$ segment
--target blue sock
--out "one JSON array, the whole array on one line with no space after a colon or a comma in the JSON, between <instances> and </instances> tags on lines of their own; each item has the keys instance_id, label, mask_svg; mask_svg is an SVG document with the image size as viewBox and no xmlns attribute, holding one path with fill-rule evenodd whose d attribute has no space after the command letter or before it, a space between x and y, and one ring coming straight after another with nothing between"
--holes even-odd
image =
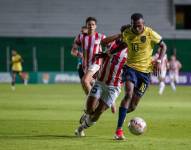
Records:
<instances>
[{"instance_id":1,"label":"blue sock","mask_svg":"<svg viewBox=\"0 0 191 150\"><path fill-rule=\"evenodd\" d=\"M117 128L122 128L123 123L125 119L127 111L127 109L123 107L119 107L119 112L118 121Z\"/></svg>"}]
</instances>

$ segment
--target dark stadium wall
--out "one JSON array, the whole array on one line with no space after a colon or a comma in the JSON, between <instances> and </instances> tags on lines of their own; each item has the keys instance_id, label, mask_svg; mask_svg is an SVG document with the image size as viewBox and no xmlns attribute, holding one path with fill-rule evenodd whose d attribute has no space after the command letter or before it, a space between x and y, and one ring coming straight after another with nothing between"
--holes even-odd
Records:
<instances>
[{"instance_id":1,"label":"dark stadium wall","mask_svg":"<svg viewBox=\"0 0 191 150\"><path fill-rule=\"evenodd\" d=\"M28 71L32 72L33 70L33 50L35 47L36 51L36 55L38 64L38 71L61 71L61 49L65 48L64 49L64 71L76 71L76 69L77 59L71 56L70 52L72 44L74 39L73 37L69 38L14 38L10 38L0 37L0 72L6 72L7 70L7 60L6 62L7 54L7 50L8 48L9 52L13 49L16 49L22 56L24 60L23 66L24 70L24 71ZM168 47L168 52L167 50L168 57L169 59L171 54L172 55L174 47L176 50L177 57L181 62L183 65L183 67L181 71L186 72L190 72L191 70L190 60L191 52L191 40L185 39L166 39L165 41Z\"/></svg>"}]
</instances>

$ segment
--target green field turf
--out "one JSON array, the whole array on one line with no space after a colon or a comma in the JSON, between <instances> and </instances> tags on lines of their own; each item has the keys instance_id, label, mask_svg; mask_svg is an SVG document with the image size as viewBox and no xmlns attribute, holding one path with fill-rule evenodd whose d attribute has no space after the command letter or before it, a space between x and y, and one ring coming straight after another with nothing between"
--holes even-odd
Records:
<instances>
[{"instance_id":1,"label":"green field turf","mask_svg":"<svg viewBox=\"0 0 191 150\"><path fill-rule=\"evenodd\" d=\"M158 96L157 91L158 87L154 86L150 87L140 103L136 111L128 115L124 126L125 134L128 139L125 141L113 141L113 137L116 125L117 114L112 115L109 109L100 119L95 126L86 130L86 137L82 138L76 137L74 135L74 130L78 124L79 118L82 112L85 97L79 84L41 85L30 85L26 86L22 85L16 85L16 91L11 91L10 86L6 84L0 84L0 150L191 150L191 87L187 87L181 86L177 87L177 92L175 93L168 87L167 87L163 96ZM148 125L148 130L144 135L138 136L133 135L128 132L127 125L128 120L135 116L143 117L146 121ZM121 94L117 102L118 106L123 94Z\"/></svg>"}]
</instances>

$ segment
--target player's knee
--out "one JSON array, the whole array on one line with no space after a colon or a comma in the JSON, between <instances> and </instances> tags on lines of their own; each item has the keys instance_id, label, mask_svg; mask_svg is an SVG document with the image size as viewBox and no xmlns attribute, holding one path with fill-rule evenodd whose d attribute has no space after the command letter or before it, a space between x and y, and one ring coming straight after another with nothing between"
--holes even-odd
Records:
<instances>
[{"instance_id":1,"label":"player's knee","mask_svg":"<svg viewBox=\"0 0 191 150\"><path fill-rule=\"evenodd\" d=\"M82 81L84 85L86 85L90 83L89 78L85 76L85 77L82 78Z\"/></svg>"},{"instance_id":2,"label":"player's knee","mask_svg":"<svg viewBox=\"0 0 191 150\"><path fill-rule=\"evenodd\" d=\"M124 101L128 101L132 99L132 94L130 93L126 93L124 97Z\"/></svg>"}]
</instances>

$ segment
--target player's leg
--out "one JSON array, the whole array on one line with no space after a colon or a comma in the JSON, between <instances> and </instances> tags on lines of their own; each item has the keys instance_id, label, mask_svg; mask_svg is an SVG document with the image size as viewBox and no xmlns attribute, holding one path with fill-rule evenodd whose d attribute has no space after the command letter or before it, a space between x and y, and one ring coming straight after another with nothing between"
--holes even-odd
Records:
<instances>
[{"instance_id":1,"label":"player's leg","mask_svg":"<svg viewBox=\"0 0 191 150\"><path fill-rule=\"evenodd\" d=\"M128 111L128 109L130 105L133 93L134 88L134 84L130 81L127 81L125 84L125 95L122 100L120 105L119 110L118 119L116 132L114 138L117 140L121 140L125 139L125 137L123 133L122 127L126 117L126 115Z\"/></svg>"},{"instance_id":2,"label":"player's leg","mask_svg":"<svg viewBox=\"0 0 191 150\"><path fill-rule=\"evenodd\" d=\"M82 79L84 75L84 73L83 69L82 64L79 64L77 68L78 73L80 80L82 88L86 95L84 84L83 86L82 82Z\"/></svg>"},{"instance_id":3,"label":"player's leg","mask_svg":"<svg viewBox=\"0 0 191 150\"><path fill-rule=\"evenodd\" d=\"M21 78L25 86L26 85L27 85L28 82L27 75L26 73L19 71L21 72L18 72L19 77Z\"/></svg>"},{"instance_id":4,"label":"player's leg","mask_svg":"<svg viewBox=\"0 0 191 150\"><path fill-rule=\"evenodd\" d=\"M100 99L99 102L98 106L93 114L89 116L89 118L92 123L93 121L95 125L95 122L97 122L103 112L107 110L109 107L107 104L106 105L104 101Z\"/></svg>"},{"instance_id":5,"label":"player's leg","mask_svg":"<svg viewBox=\"0 0 191 150\"><path fill-rule=\"evenodd\" d=\"M86 106L87 104L86 112L81 116L80 121L81 125L75 130L75 135L80 136L85 136L84 129L85 129L93 125L95 123L91 121L89 117L94 113L98 104L98 100L97 98L92 96L88 96L87 102Z\"/></svg>"},{"instance_id":6,"label":"player's leg","mask_svg":"<svg viewBox=\"0 0 191 150\"><path fill-rule=\"evenodd\" d=\"M12 90L16 90L15 89L16 75L17 73L14 71L12 71L11 74L12 79L11 86Z\"/></svg>"},{"instance_id":7,"label":"player's leg","mask_svg":"<svg viewBox=\"0 0 191 150\"><path fill-rule=\"evenodd\" d=\"M160 83L159 84L159 95L162 95L164 91L165 87L165 81L166 71L162 71L161 74L161 76L159 78Z\"/></svg>"},{"instance_id":8,"label":"player's leg","mask_svg":"<svg viewBox=\"0 0 191 150\"><path fill-rule=\"evenodd\" d=\"M96 64L93 64L93 65L89 67L87 71L84 75L82 79L82 83L85 90L85 92L87 95L90 91L92 87L93 75L99 70L100 66Z\"/></svg>"},{"instance_id":9,"label":"player's leg","mask_svg":"<svg viewBox=\"0 0 191 150\"><path fill-rule=\"evenodd\" d=\"M88 95L88 94L91 89L92 85L91 86L91 81L93 78L92 79L93 73L92 71L87 71L87 73L85 73L82 79L82 85L84 89L86 95Z\"/></svg>"},{"instance_id":10,"label":"player's leg","mask_svg":"<svg viewBox=\"0 0 191 150\"><path fill-rule=\"evenodd\" d=\"M129 108L127 112L128 113L129 113L135 110L141 98L142 97L134 93L133 97L132 98L131 102L129 106Z\"/></svg>"},{"instance_id":11,"label":"player's leg","mask_svg":"<svg viewBox=\"0 0 191 150\"><path fill-rule=\"evenodd\" d=\"M92 88L88 96L86 103L86 112L82 115L80 119L80 123L81 125L75 130L75 134L78 136L85 136L84 132L82 131L87 128L89 128L87 127L93 125L93 123L89 120L89 116L92 115L95 111L99 103L98 99L100 98L102 92L102 88L100 84L99 83L95 83L95 84Z\"/></svg>"},{"instance_id":12,"label":"player's leg","mask_svg":"<svg viewBox=\"0 0 191 150\"><path fill-rule=\"evenodd\" d=\"M169 77L170 75L170 84L173 91L176 91L175 80L175 73L171 72L170 71Z\"/></svg>"},{"instance_id":13,"label":"player's leg","mask_svg":"<svg viewBox=\"0 0 191 150\"><path fill-rule=\"evenodd\" d=\"M119 108L117 126L114 138L117 140L121 140L125 139L122 128L124 122L126 117L126 115L128 111L129 106L133 95L134 89L135 84L137 79L136 80L136 75L135 70L127 66L124 66L123 71L122 78L123 82L126 82L124 83L125 89L125 95L122 100Z\"/></svg>"},{"instance_id":14,"label":"player's leg","mask_svg":"<svg viewBox=\"0 0 191 150\"><path fill-rule=\"evenodd\" d=\"M140 73L137 73L138 80L137 81L137 87L135 87L133 96L131 101L130 104L128 111L128 113L129 113L135 110L142 96L143 96L147 89L150 83L150 74L142 73L138 72Z\"/></svg>"}]
</instances>

